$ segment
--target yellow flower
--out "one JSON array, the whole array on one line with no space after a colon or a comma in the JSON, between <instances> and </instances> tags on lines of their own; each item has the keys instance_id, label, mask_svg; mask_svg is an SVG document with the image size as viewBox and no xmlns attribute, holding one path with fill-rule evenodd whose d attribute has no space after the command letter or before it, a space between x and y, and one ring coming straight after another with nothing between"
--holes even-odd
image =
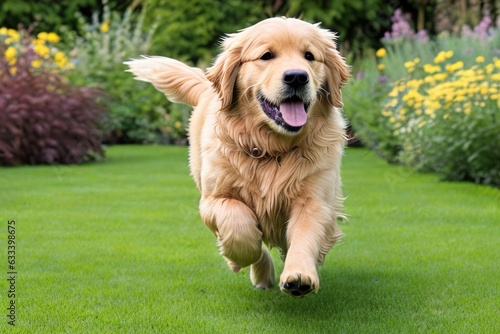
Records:
<instances>
[{"instance_id":1,"label":"yellow flower","mask_svg":"<svg viewBox=\"0 0 500 334\"><path fill-rule=\"evenodd\" d=\"M463 68L464 64L463 61L458 61L458 62L451 64L446 65L446 70L449 72L453 72L458 70L462 68Z\"/></svg>"},{"instance_id":2,"label":"yellow flower","mask_svg":"<svg viewBox=\"0 0 500 334\"><path fill-rule=\"evenodd\" d=\"M383 64L378 64L377 67L378 70L381 71L385 70L385 65Z\"/></svg>"},{"instance_id":3,"label":"yellow flower","mask_svg":"<svg viewBox=\"0 0 500 334\"><path fill-rule=\"evenodd\" d=\"M57 52L56 52L54 56L54 60L57 62L62 60L66 58L65 54L63 52L59 51Z\"/></svg>"},{"instance_id":4,"label":"yellow flower","mask_svg":"<svg viewBox=\"0 0 500 334\"><path fill-rule=\"evenodd\" d=\"M45 32L41 32L37 34L37 37L38 39L46 41L48 37L48 34Z\"/></svg>"},{"instance_id":5,"label":"yellow flower","mask_svg":"<svg viewBox=\"0 0 500 334\"><path fill-rule=\"evenodd\" d=\"M390 111L387 111L383 110L382 113L383 116L388 117L393 115L394 114Z\"/></svg>"},{"instance_id":6,"label":"yellow flower","mask_svg":"<svg viewBox=\"0 0 500 334\"><path fill-rule=\"evenodd\" d=\"M479 63L483 63L485 60L484 56L479 56L477 57L476 57L475 61Z\"/></svg>"},{"instance_id":7,"label":"yellow flower","mask_svg":"<svg viewBox=\"0 0 500 334\"><path fill-rule=\"evenodd\" d=\"M496 68L500 68L500 59L495 58L494 60L494 64Z\"/></svg>"},{"instance_id":8,"label":"yellow flower","mask_svg":"<svg viewBox=\"0 0 500 334\"><path fill-rule=\"evenodd\" d=\"M39 39L35 39L30 42L34 45L39 45L43 44L41 45L45 44L45 40Z\"/></svg>"},{"instance_id":9,"label":"yellow flower","mask_svg":"<svg viewBox=\"0 0 500 334\"><path fill-rule=\"evenodd\" d=\"M15 67L10 67L9 72L13 75L15 75L17 72L17 68Z\"/></svg>"},{"instance_id":10,"label":"yellow flower","mask_svg":"<svg viewBox=\"0 0 500 334\"><path fill-rule=\"evenodd\" d=\"M6 27L2 27L1 29L0 27L0 35L7 35L7 33L8 29Z\"/></svg>"},{"instance_id":11,"label":"yellow flower","mask_svg":"<svg viewBox=\"0 0 500 334\"><path fill-rule=\"evenodd\" d=\"M500 81L500 73L496 73L496 74L491 75L491 79L495 80L496 81Z\"/></svg>"},{"instance_id":12,"label":"yellow flower","mask_svg":"<svg viewBox=\"0 0 500 334\"><path fill-rule=\"evenodd\" d=\"M35 45L34 49L36 53L40 56L45 57L45 58L49 56L50 50L46 45L42 44L37 44L39 45Z\"/></svg>"},{"instance_id":13,"label":"yellow flower","mask_svg":"<svg viewBox=\"0 0 500 334\"><path fill-rule=\"evenodd\" d=\"M60 41L60 37L55 33L53 32L51 32L47 34L47 36L46 40L52 43L58 43Z\"/></svg>"},{"instance_id":14,"label":"yellow flower","mask_svg":"<svg viewBox=\"0 0 500 334\"><path fill-rule=\"evenodd\" d=\"M388 107L395 107L397 105L398 101L397 99L393 99L388 103Z\"/></svg>"},{"instance_id":15,"label":"yellow flower","mask_svg":"<svg viewBox=\"0 0 500 334\"><path fill-rule=\"evenodd\" d=\"M471 112L471 108L468 108L464 109L464 114L469 115Z\"/></svg>"},{"instance_id":16,"label":"yellow flower","mask_svg":"<svg viewBox=\"0 0 500 334\"><path fill-rule=\"evenodd\" d=\"M54 56L54 60L59 68L64 68L67 63L68 60L66 56L63 52L59 51L57 52L56 52Z\"/></svg>"},{"instance_id":17,"label":"yellow flower","mask_svg":"<svg viewBox=\"0 0 500 334\"><path fill-rule=\"evenodd\" d=\"M439 52L437 56L434 59L434 63L438 63L443 62L446 60L445 52L444 51L440 51L442 52Z\"/></svg>"},{"instance_id":18,"label":"yellow flower","mask_svg":"<svg viewBox=\"0 0 500 334\"><path fill-rule=\"evenodd\" d=\"M31 63L31 66L34 68L40 68L42 64L42 61L39 59L35 60L34 59Z\"/></svg>"},{"instance_id":19,"label":"yellow flower","mask_svg":"<svg viewBox=\"0 0 500 334\"><path fill-rule=\"evenodd\" d=\"M441 71L441 67L436 65L429 64L425 64L423 67L424 71L429 74L433 74L434 73L439 72Z\"/></svg>"},{"instance_id":20,"label":"yellow flower","mask_svg":"<svg viewBox=\"0 0 500 334\"><path fill-rule=\"evenodd\" d=\"M397 97L398 95L398 91L397 87L394 87L388 95L390 97Z\"/></svg>"},{"instance_id":21,"label":"yellow flower","mask_svg":"<svg viewBox=\"0 0 500 334\"><path fill-rule=\"evenodd\" d=\"M387 54L386 50L384 49L386 48L381 48L376 51L376 56L379 58L385 57Z\"/></svg>"},{"instance_id":22,"label":"yellow flower","mask_svg":"<svg viewBox=\"0 0 500 334\"><path fill-rule=\"evenodd\" d=\"M447 59L452 58L454 54L454 51L452 50L448 50L450 51L446 51L444 54Z\"/></svg>"},{"instance_id":23,"label":"yellow flower","mask_svg":"<svg viewBox=\"0 0 500 334\"><path fill-rule=\"evenodd\" d=\"M101 32L106 33L109 31L109 21L107 20L101 24L100 28Z\"/></svg>"},{"instance_id":24,"label":"yellow flower","mask_svg":"<svg viewBox=\"0 0 500 334\"><path fill-rule=\"evenodd\" d=\"M9 46L4 53L5 59L10 63L13 59L14 61L17 54L17 50L12 46Z\"/></svg>"},{"instance_id":25,"label":"yellow flower","mask_svg":"<svg viewBox=\"0 0 500 334\"><path fill-rule=\"evenodd\" d=\"M405 68L409 69L410 68L415 66L415 63L412 61L408 61L404 63Z\"/></svg>"},{"instance_id":26,"label":"yellow flower","mask_svg":"<svg viewBox=\"0 0 500 334\"><path fill-rule=\"evenodd\" d=\"M426 125L428 123L424 120L422 121L418 124L418 127L420 128Z\"/></svg>"},{"instance_id":27,"label":"yellow flower","mask_svg":"<svg viewBox=\"0 0 500 334\"><path fill-rule=\"evenodd\" d=\"M12 40L17 42L18 41L19 41L20 36L19 32L13 29L8 29L7 31L7 35L9 35L12 39Z\"/></svg>"}]
</instances>

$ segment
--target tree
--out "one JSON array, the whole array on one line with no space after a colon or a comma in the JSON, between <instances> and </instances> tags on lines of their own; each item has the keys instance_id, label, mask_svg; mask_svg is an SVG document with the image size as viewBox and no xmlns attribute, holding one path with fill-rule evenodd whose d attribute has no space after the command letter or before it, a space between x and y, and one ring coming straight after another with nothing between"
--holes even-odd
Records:
<instances>
[{"instance_id":1,"label":"tree","mask_svg":"<svg viewBox=\"0 0 500 334\"><path fill-rule=\"evenodd\" d=\"M242 0L225 1L211 0L146 0L144 4L147 8L149 25L158 22L158 28L152 44L152 52L179 59L194 64L207 64L216 52L221 38L226 33L234 32L263 18L265 14L262 6L256 6L255 2Z\"/></svg>"},{"instance_id":2,"label":"tree","mask_svg":"<svg viewBox=\"0 0 500 334\"><path fill-rule=\"evenodd\" d=\"M339 40L344 42L344 53L350 50L357 52L364 49L366 45L374 46L390 24L390 16L392 9L382 0L365 1L361 0L314 1L308 0L234 0L230 1L216 0L144 0L144 4L148 9L150 25L157 19L159 23L158 31L153 41L153 51L159 54L184 60L194 64L200 64L205 65L216 53L220 38L226 33L231 33L248 26L268 17L277 16L299 17L313 23L322 21L322 27L338 32L340 36Z\"/></svg>"},{"instance_id":3,"label":"tree","mask_svg":"<svg viewBox=\"0 0 500 334\"><path fill-rule=\"evenodd\" d=\"M76 20L75 13L79 12L86 17L90 18L93 12L102 12L102 2L94 0L25 0L21 1L17 0L2 0L0 3L0 21L2 25L11 28L17 28L20 24L26 28L35 24L35 31L53 31L63 25L67 26L71 29L75 29L77 24ZM126 1L112 0L108 2L114 10L124 11L132 1Z\"/></svg>"}]
</instances>

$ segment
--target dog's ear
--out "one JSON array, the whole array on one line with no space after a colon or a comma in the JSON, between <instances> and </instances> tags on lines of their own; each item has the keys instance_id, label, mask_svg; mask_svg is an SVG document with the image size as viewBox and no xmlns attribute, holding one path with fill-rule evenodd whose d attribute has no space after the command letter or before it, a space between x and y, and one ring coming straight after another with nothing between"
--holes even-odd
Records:
<instances>
[{"instance_id":1,"label":"dog's ear","mask_svg":"<svg viewBox=\"0 0 500 334\"><path fill-rule=\"evenodd\" d=\"M350 77L350 67L346 63L344 58L338 52L333 41L335 38L335 34L329 34L330 40L330 45L326 48L325 63L327 67L327 90L329 94L328 99L331 104L335 107L341 108L343 107L341 89L347 82Z\"/></svg>"},{"instance_id":2,"label":"dog's ear","mask_svg":"<svg viewBox=\"0 0 500 334\"><path fill-rule=\"evenodd\" d=\"M212 82L213 86L221 98L222 109L229 107L232 102L234 87L236 83L238 72L241 65L241 57L242 47L233 42L234 37L230 36L223 42L224 50L216 59L212 67L208 68L205 76Z\"/></svg>"}]
</instances>

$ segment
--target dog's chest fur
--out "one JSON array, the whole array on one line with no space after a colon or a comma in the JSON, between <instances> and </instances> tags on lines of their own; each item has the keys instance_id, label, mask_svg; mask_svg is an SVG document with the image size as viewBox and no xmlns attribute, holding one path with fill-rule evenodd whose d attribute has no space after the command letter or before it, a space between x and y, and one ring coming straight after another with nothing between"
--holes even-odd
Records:
<instances>
[{"instance_id":1,"label":"dog's chest fur","mask_svg":"<svg viewBox=\"0 0 500 334\"><path fill-rule=\"evenodd\" d=\"M218 167L224 170L213 183L217 185L213 190L213 194L217 197L223 197L236 199L246 204L255 214L265 242L271 246L275 246L286 252L286 227L295 200L300 197L310 178L323 171L334 167L334 159L329 159L332 147L325 146L323 142L316 137L326 131L318 128L313 130L307 128L308 134L288 142L273 146L266 145L266 143L280 143L273 137L271 141L265 136L276 136L265 129L260 129L259 133L240 131L236 134L228 129L222 129L216 139L218 143L216 150L219 156ZM254 148L258 150L260 154L255 154ZM340 141L330 143L340 145ZM322 147L313 143L323 143Z\"/></svg>"}]
</instances>

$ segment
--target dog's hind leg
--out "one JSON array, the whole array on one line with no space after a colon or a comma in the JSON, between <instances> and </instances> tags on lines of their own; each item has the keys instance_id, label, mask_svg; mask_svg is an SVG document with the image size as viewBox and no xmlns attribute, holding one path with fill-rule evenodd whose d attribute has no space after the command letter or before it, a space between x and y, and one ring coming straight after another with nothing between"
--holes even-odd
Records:
<instances>
[{"instance_id":1,"label":"dog's hind leg","mask_svg":"<svg viewBox=\"0 0 500 334\"><path fill-rule=\"evenodd\" d=\"M204 222L212 231L216 236L221 255L223 255L232 271L237 272L241 269L259 261L262 256L262 233L258 227L257 220L253 211L240 201L228 198L217 198L210 196L200 200L200 214Z\"/></svg>"},{"instance_id":2,"label":"dog's hind leg","mask_svg":"<svg viewBox=\"0 0 500 334\"><path fill-rule=\"evenodd\" d=\"M250 278L252 283L256 288L265 289L269 289L274 287L274 275L275 275L273 262L271 256L267 250L263 247L261 256L259 260L255 263L251 265L250 274Z\"/></svg>"}]
</instances>

